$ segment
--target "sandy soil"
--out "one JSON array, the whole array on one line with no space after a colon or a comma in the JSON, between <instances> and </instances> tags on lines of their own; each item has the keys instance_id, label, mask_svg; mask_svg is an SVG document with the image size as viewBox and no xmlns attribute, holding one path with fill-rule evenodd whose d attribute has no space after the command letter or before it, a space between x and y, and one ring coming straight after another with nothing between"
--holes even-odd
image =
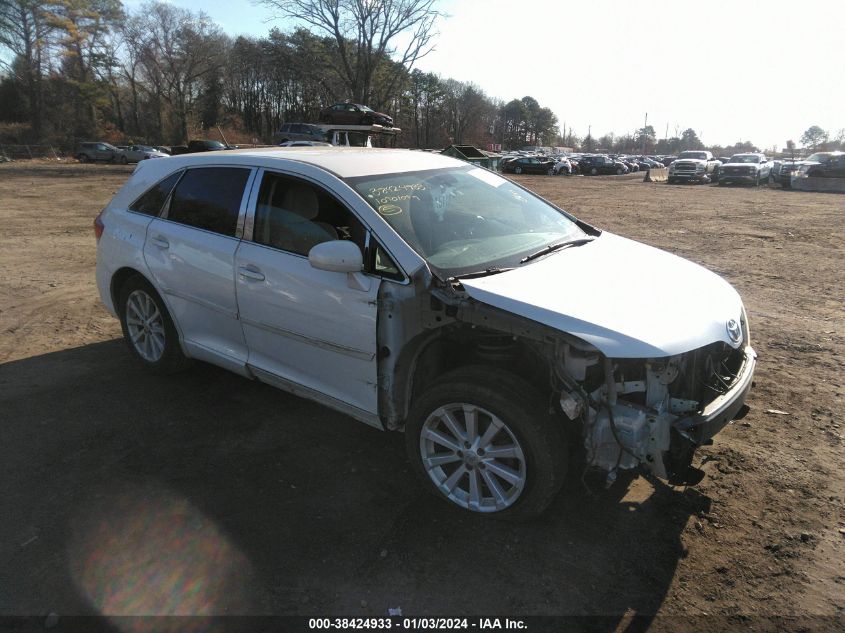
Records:
<instances>
[{"instance_id":1,"label":"sandy soil","mask_svg":"<svg viewBox=\"0 0 845 633\"><path fill-rule=\"evenodd\" d=\"M0 164L0 463L3 485L0 513L0 613L28 615L118 613L234 613L386 615L388 608L402 607L404 614L485 615L523 614L601 616L599 630L706 630L755 627L759 630L842 630L845 601L845 484L842 413L845 369L845 196L749 188L644 184L639 177L519 177L518 181L595 225L685 256L727 277L745 299L760 360L749 416L728 426L698 458L708 476L695 488L672 488L640 479L605 491L593 481L588 492L574 476L544 519L528 526L501 525L450 511L420 490L405 461L400 437L375 431L314 404L205 365L171 378L152 377L137 368L119 341L119 324L100 306L94 281L94 217L133 169L99 165L34 165ZM648 271L619 270L658 303L671 300L671 290L649 287Z\"/></svg>"}]
</instances>

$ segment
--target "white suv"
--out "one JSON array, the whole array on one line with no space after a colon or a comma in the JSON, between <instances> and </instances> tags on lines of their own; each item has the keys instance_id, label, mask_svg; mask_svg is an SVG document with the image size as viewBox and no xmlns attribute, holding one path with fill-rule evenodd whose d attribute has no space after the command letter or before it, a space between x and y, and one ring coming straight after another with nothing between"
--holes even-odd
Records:
<instances>
[{"instance_id":1,"label":"white suv","mask_svg":"<svg viewBox=\"0 0 845 633\"><path fill-rule=\"evenodd\" d=\"M542 512L562 484L571 445L581 444L587 465L605 471L611 483L618 470L638 468L678 484L701 479L691 463L694 450L744 411L755 365L744 308L736 291L718 276L693 263L590 226L499 175L444 156L401 150L318 148L274 149L203 153L144 162L94 222L98 240L97 281L103 302L120 320L131 354L154 371L171 372L198 358L322 403L380 429L404 430L409 460L431 491L466 510L519 519Z\"/></svg>"}]
</instances>

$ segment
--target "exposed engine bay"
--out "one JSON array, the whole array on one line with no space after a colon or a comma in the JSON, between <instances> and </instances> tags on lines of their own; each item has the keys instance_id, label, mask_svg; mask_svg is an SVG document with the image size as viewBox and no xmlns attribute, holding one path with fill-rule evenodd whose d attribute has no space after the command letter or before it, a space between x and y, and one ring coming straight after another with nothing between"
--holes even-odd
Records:
<instances>
[{"instance_id":1,"label":"exposed engine bay","mask_svg":"<svg viewBox=\"0 0 845 633\"><path fill-rule=\"evenodd\" d=\"M587 464L608 472L608 485L615 479L617 471L642 467L657 477L679 483L688 483L698 475L689 471L693 451L710 437L704 437L691 416L703 410L711 401L727 392L737 380L743 360L743 349L736 350L724 343L715 343L701 349L668 358L654 359L609 359L581 342L565 342L557 349L556 376L562 385L560 403L561 410L570 420L581 424Z\"/></svg>"}]
</instances>

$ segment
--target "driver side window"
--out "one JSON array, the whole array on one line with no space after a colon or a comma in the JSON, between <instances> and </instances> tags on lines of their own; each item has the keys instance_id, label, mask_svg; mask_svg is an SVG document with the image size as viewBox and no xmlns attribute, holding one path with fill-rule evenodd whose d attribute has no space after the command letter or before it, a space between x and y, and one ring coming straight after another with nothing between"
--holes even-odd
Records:
<instances>
[{"instance_id":1,"label":"driver side window","mask_svg":"<svg viewBox=\"0 0 845 633\"><path fill-rule=\"evenodd\" d=\"M312 246L327 241L340 239L354 241L363 252L366 230L359 220L331 194L311 183L284 175L269 172L264 174L255 213L253 236L254 242L307 257Z\"/></svg>"}]
</instances>

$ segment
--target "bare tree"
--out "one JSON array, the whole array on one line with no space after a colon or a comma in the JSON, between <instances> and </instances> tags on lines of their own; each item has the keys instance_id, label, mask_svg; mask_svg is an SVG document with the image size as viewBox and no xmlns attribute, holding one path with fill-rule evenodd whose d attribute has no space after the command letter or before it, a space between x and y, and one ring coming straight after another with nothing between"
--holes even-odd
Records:
<instances>
[{"instance_id":1,"label":"bare tree","mask_svg":"<svg viewBox=\"0 0 845 633\"><path fill-rule=\"evenodd\" d=\"M189 11L177 8L162 1L144 6L145 21L143 26L144 38L141 43L140 59L155 102L162 100L169 105L176 120L176 135L181 142L188 141L188 122L200 96L202 85L202 80L222 67L225 53L228 48L228 40L203 13L194 14Z\"/></svg>"},{"instance_id":2,"label":"bare tree","mask_svg":"<svg viewBox=\"0 0 845 633\"><path fill-rule=\"evenodd\" d=\"M442 12L435 9L436 0L260 0L264 4L279 11L280 17L292 18L333 39L340 62L336 69L351 98L365 104L373 97L373 83L379 65L389 58L411 70L416 61L432 50L431 42L436 33L433 25ZM398 40L408 41L399 51L391 48ZM380 96L382 100L391 97L386 89ZM388 79L392 91L398 78ZM374 103L378 108L382 103Z\"/></svg>"}]
</instances>

